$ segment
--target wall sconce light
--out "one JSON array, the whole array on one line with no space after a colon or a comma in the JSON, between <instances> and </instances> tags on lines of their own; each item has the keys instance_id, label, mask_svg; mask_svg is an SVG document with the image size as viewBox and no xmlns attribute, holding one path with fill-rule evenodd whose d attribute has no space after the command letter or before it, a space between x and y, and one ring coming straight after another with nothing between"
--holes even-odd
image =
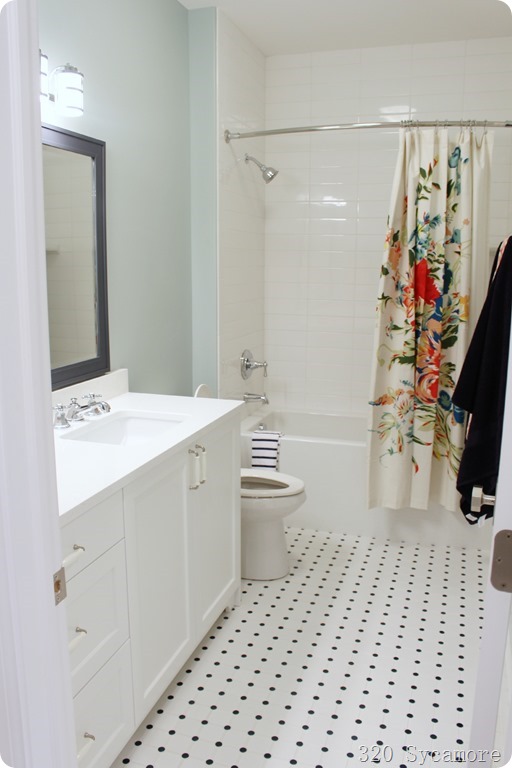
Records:
<instances>
[{"instance_id":1,"label":"wall sconce light","mask_svg":"<svg viewBox=\"0 0 512 768\"><path fill-rule=\"evenodd\" d=\"M42 103L47 100L54 103L56 111L59 115L66 117L78 117L82 115L84 110L83 101L83 74L75 67L69 64L58 66L49 73L48 62L48 57L40 51L40 98Z\"/></svg>"},{"instance_id":2,"label":"wall sconce light","mask_svg":"<svg viewBox=\"0 0 512 768\"><path fill-rule=\"evenodd\" d=\"M48 57L40 51L40 99L42 104L45 100L49 98L48 75Z\"/></svg>"},{"instance_id":3,"label":"wall sconce light","mask_svg":"<svg viewBox=\"0 0 512 768\"><path fill-rule=\"evenodd\" d=\"M512 0L501 0L501 2L504 2L509 8L512 12Z\"/></svg>"}]
</instances>

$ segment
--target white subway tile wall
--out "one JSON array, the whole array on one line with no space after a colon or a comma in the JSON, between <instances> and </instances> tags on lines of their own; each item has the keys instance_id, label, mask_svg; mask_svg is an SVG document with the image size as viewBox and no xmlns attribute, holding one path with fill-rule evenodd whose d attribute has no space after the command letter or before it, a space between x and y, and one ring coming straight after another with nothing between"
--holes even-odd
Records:
<instances>
[{"instance_id":1,"label":"white subway tile wall","mask_svg":"<svg viewBox=\"0 0 512 768\"><path fill-rule=\"evenodd\" d=\"M377 289L391 189L398 147L398 131L392 128L283 135L221 143L220 162L220 386L220 395L240 397L243 391L266 392L274 408L336 413L366 413L369 394ZM219 12L219 132L316 124L411 119L444 120L475 119L512 120L512 38L346 50L264 58L231 22ZM491 250L512 231L512 129L495 129L489 235ZM239 355L248 345L258 359L268 360L268 378L263 381L260 370L246 383L239 376ZM274 182L265 186L255 165L247 167L243 160L246 151L280 170Z\"/></svg>"},{"instance_id":2,"label":"white subway tile wall","mask_svg":"<svg viewBox=\"0 0 512 768\"><path fill-rule=\"evenodd\" d=\"M370 383L376 298L387 216L398 145L398 130L374 130L273 136L265 140L265 162L280 169L279 177L266 189L265 233L265 354L269 364L266 391L275 408L337 413L366 413ZM512 38L493 40L398 46L267 58L266 63L266 128L287 127L292 125L413 119L512 119ZM489 235L492 249L512 230L511 203L512 157L512 130L495 130L495 139Z\"/></svg>"},{"instance_id":3,"label":"white subway tile wall","mask_svg":"<svg viewBox=\"0 0 512 768\"><path fill-rule=\"evenodd\" d=\"M220 145L219 158L219 266L218 274L219 308L219 396L240 399L244 391L255 391L252 378L249 389L240 374L240 355L245 348L250 348L258 360L264 354L264 247L265 187L258 169L253 163L245 164L245 152L264 161L264 139L225 144L223 137L224 130L253 130L264 128L265 100L265 58L222 13L218 13L218 84ZM253 378L258 380L261 374L257 372Z\"/></svg>"}]
</instances>

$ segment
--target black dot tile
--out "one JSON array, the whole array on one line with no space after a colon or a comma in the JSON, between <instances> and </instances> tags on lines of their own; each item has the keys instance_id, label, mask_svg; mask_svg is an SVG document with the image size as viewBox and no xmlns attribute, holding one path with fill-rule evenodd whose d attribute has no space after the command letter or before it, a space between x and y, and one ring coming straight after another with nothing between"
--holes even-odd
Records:
<instances>
[{"instance_id":1,"label":"black dot tile","mask_svg":"<svg viewBox=\"0 0 512 768\"><path fill-rule=\"evenodd\" d=\"M369 756L368 764L407 765L407 744L428 751L468 747L471 694L476 666L487 555L463 548L418 545L294 528L286 529L290 558L290 573L286 578L269 582L243 581L242 605L223 613L179 675L129 742L112 768L128 765L159 768L207 765L242 768L291 765L326 768L358 767L364 754Z\"/></svg>"}]
</instances>

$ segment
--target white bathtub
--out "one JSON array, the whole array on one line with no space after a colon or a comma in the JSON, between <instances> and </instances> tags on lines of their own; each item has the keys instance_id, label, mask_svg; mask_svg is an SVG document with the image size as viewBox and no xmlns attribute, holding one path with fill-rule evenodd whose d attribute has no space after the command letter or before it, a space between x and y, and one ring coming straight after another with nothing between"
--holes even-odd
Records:
<instances>
[{"instance_id":1,"label":"white bathtub","mask_svg":"<svg viewBox=\"0 0 512 768\"><path fill-rule=\"evenodd\" d=\"M460 512L450 512L435 504L429 511L376 509L368 510L366 499L366 443L367 431L364 417L290 412L272 412L266 408L242 421L242 466L251 466L251 435L261 424L266 429L282 432L279 470L304 479L307 497L305 504L285 521L288 525L335 532L373 536L381 541L387 539L426 544L440 543L472 547L489 547L491 527L478 528L467 524Z\"/></svg>"}]
</instances>

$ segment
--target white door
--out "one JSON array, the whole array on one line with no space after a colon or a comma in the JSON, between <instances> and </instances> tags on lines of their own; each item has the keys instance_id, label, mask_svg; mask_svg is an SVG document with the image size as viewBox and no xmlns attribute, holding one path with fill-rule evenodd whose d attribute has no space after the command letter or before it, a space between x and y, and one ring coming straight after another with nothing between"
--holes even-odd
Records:
<instances>
[{"instance_id":1,"label":"white door","mask_svg":"<svg viewBox=\"0 0 512 768\"><path fill-rule=\"evenodd\" d=\"M512 745L512 651L511 593L494 588L489 578L485 595L484 624L476 686L470 742L470 748L476 752L479 766L507 765L511 757ZM491 564L494 556L500 531L512 531L512 348L509 357L506 400L500 462L500 472L498 481L493 528L493 545L491 553ZM468 753L467 766L475 765L474 755ZM512 559L512 548L502 560ZM508 540L507 533L500 535Z\"/></svg>"},{"instance_id":2,"label":"white door","mask_svg":"<svg viewBox=\"0 0 512 768\"><path fill-rule=\"evenodd\" d=\"M65 621L65 604L55 606L53 576L60 566L60 538L51 418L51 395L46 288L38 70L37 0L12 0L0 4L0 262L0 761L17 768L73 768L76 764L71 689Z\"/></svg>"}]
</instances>

